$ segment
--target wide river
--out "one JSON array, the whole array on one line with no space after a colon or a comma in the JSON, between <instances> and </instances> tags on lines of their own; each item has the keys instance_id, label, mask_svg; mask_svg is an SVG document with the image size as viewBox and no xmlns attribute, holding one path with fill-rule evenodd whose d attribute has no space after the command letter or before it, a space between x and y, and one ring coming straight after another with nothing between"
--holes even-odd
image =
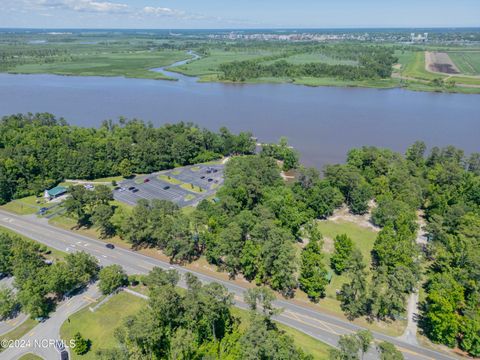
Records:
<instances>
[{"instance_id":1,"label":"wide river","mask_svg":"<svg viewBox=\"0 0 480 360\"><path fill-rule=\"evenodd\" d=\"M343 162L348 149L365 145L388 147L398 151L403 151L416 140L423 140L430 146L442 146L450 144L460 147L468 153L480 150L480 96L416 92L399 89L383 90L371 89L323 87L316 88L286 84L237 85L214 83L197 83L196 79L168 72L180 80L170 81L100 77L73 77L49 75L24 75L0 74L0 115L31 112L50 112L66 118L69 123L84 126L97 126L105 119L115 119L121 116L144 119L156 125L180 121L189 121L214 130L226 125L231 131L250 130L262 141L276 141L282 136L287 136L291 144L302 153L302 160L306 165L321 167L325 164Z\"/></svg>"}]
</instances>

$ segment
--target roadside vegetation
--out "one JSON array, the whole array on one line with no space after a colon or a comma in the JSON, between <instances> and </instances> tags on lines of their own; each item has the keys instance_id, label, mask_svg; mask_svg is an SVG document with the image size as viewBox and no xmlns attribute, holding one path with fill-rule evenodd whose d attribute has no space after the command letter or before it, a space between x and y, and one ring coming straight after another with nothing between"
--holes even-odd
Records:
<instances>
[{"instance_id":1,"label":"roadside vegetation","mask_svg":"<svg viewBox=\"0 0 480 360\"><path fill-rule=\"evenodd\" d=\"M232 297L223 286L216 284L202 285L195 276L186 275L187 289L176 288L180 276L174 271L164 271L156 267L147 275L134 278L147 287L148 301L124 292L115 295L93 313L86 308L71 316L69 321L64 323L61 329L61 335L64 340L69 340L79 333L84 335L92 343L89 351L81 356L74 355L73 359L126 359L139 352L145 357L163 359L199 359L207 357L238 359L258 358L281 359L308 359L323 360L328 358L330 347L304 334L274 322L270 317L278 311L271 306L274 294L265 289L252 290L245 296L252 310L248 311L234 308ZM260 314L254 310L261 305L264 309Z\"/></svg>"},{"instance_id":2,"label":"roadside vegetation","mask_svg":"<svg viewBox=\"0 0 480 360\"><path fill-rule=\"evenodd\" d=\"M82 252L66 255L63 260L52 262L47 260L51 250L30 240L5 232L0 232L0 273L14 277L14 285L17 291L16 293L6 290L2 290L2 318L7 318L16 311L21 311L30 315L31 319L44 318L55 308L55 304L66 294L86 286L91 280L95 278L98 271L98 263L95 258Z\"/></svg>"}]
</instances>

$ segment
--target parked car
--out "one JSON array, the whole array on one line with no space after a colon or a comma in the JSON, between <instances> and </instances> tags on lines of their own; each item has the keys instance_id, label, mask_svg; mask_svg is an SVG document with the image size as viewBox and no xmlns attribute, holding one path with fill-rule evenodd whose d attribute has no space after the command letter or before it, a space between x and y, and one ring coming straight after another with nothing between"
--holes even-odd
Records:
<instances>
[{"instance_id":1,"label":"parked car","mask_svg":"<svg viewBox=\"0 0 480 360\"><path fill-rule=\"evenodd\" d=\"M206 177L205 176L201 176L200 179L205 179Z\"/></svg>"},{"instance_id":2,"label":"parked car","mask_svg":"<svg viewBox=\"0 0 480 360\"><path fill-rule=\"evenodd\" d=\"M135 187L133 186L131 186L127 189L131 191L135 189Z\"/></svg>"},{"instance_id":3,"label":"parked car","mask_svg":"<svg viewBox=\"0 0 480 360\"><path fill-rule=\"evenodd\" d=\"M170 189L170 186L166 185L168 186L165 186L164 185L163 190L166 190Z\"/></svg>"},{"instance_id":4,"label":"parked car","mask_svg":"<svg viewBox=\"0 0 480 360\"><path fill-rule=\"evenodd\" d=\"M150 182L150 179L146 178L145 180L144 178L144 183L146 183Z\"/></svg>"},{"instance_id":5,"label":"parked car","mask_svg":"<svg viewBox=\"0 0 480 360\"><path fill-rule=\"evenodd\" d=\"M136 188L131 191L134 193L135 193L139 191L140 190Z\"/></svg>"},{"instance_id":6,"label":"parked car","mask_svg":"<svg viewBox=\"0 0 480 360\"><path fill-rule=\"evenodd\" d=\"M60 340L56 340L54 344L55 349L59 352L61 352L65 350L65 346L63 342Z\"/></svg>"},{"instance_id":7,"label":"parked car","mask_svg":"<svg viewBox=\"0 0 480 360\"><path fill-rule=\"evenodd\" d=\"M111 249L115 249L115 246L113 244L109 243L108 242L105 246L106 248Z\"/></svg>"},{"instance_id":8,"label":"parked car","mask_svg":"<svg viewBox=\"0 0 480 360\"><path fill-rule=\"evenodd\" d=\"M210 178L209 177L208 182L212 182L213 180L214 179Z\"/></svg>"}]
</instances>

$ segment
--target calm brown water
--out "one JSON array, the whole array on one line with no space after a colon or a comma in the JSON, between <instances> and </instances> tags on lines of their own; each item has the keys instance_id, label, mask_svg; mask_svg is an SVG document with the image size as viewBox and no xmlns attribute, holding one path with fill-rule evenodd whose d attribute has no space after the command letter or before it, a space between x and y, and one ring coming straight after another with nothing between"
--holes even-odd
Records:
<instances>
[{"instance_id":1,"label":"calm brown water","mask_svg":"<svg viewBox=\"0 0 480 360\"><path fill-rule=\"evenodd\" d=\"M388 90L320 87L314 88L287 84L235 85L211 83L196 83L195 79L179 76L178 82L117 78L91 77L69 77L50 75L20 75L0 74L0 115L23 112L50 112L64 117L72 124L84 126L98 126L103 119L115 119L122 115L131 118L136 117L160 125L168 122L189 121L214 130L224 125L234 131L251 130L262 141L275 141L282 136L287 136L291 144L301 151L305 165L320 167L327 163L342 162L349 148L365 145L377 145L403 151L416 140L423 140L430 146L442 146L450 144L463 148L467 152L480 151L480 95L443 94L414 92L398 89Z\"/></svg>"}]
</instances>

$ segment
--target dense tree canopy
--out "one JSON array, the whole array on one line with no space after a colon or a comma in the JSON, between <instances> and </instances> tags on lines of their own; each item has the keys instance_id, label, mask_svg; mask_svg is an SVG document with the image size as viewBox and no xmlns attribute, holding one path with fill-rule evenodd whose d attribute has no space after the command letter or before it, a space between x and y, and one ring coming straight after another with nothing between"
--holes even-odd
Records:
<instances>
[{"instance_id":1,"label":"dense tree canopy","mask_svg":"<svg viewBox=\"0 0 480 360\"><path fill-rule=\"evenodd\" d=\"M178 123L157 128L138 120L127 121L122 118L118 124L106 120L99 129L68 126L64 119L56 119L52 114L15 115L3 117L0 121L0 204L27 195L40 193L46 188L53 186L64 179L91 179L119 175L128 176L134 173L146 173L221 157L221 155L254 153L255 144L249 133L233 134L223 127L218 134L189 123Z\"/></svg>"}]
</instances>

